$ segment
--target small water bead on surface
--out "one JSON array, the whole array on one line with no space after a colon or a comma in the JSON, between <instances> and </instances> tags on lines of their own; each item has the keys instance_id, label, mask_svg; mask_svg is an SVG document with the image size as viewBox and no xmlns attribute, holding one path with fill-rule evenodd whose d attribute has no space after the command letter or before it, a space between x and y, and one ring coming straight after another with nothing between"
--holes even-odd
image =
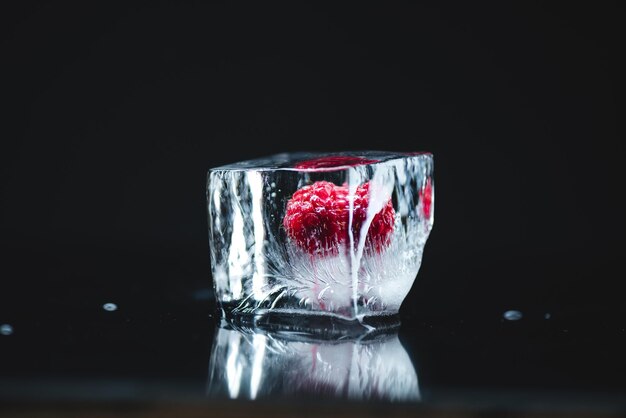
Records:
<instances>
[{"instance_id":1,"label":"small water bead on surface","mask_svg":"<svg viewBox=\"0 0 626 418\"><path fill-rule=\"evenodd\" d=\"M549 320L551 318L551 314L550 313L546 313L544 316L544 319Z\"/></svg>"},{"instance_id":2,"label":"small water bead on surface","mask_svg":"<svg viewBox=\"0 0 626 418\"><path fill-rule=\"evenodd\" d=\"M14 330L13 327L9 324L4 324L0 325L0 335L7 336L12 335Z\"/></svg>"},{"instance_id":3,"label":"small water bead on surface","mask_svg":"<svg viewBox=\"0 0 626 418\"><path fill-rule=\"evenodd\" d=\"M118 308L118 306L114 303L105 303L102 307L105 311L112 312L117 310Z\"/></svg>"},{"instance_id":4,"label":"small water bead on surface","mask_svg":"<svg viewBox=\"0 0 626 418\"><path fill-rule=\"evenodd\" d=\"M515 310L509 310L505 312L504 312L503 316L505 320L512 321L516 321L522 319L523 315L521 311Z\"/></svg>"}]
</instances>

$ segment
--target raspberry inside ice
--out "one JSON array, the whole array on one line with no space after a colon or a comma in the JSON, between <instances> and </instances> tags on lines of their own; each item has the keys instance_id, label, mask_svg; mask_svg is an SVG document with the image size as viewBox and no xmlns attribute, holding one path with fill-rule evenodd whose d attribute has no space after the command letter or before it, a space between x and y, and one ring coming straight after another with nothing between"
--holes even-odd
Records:
<instances>
[{"instance_id":1,"label":"raspberry inside ice","mask_svg":"<svg viewBox=\"0 0 626 418\"><path fill-rule=\"evenodd\" d=\"M312 254L328 255L337 254L341 246L348 247L349 239L350 208L349 197L349 191L347 186L339 186L327 181L318 181L296 191L288 202L283 224L288 236L294 244ZM395 213L390 199L379 212L375 214L369 227L366 238L365 247L380 253L389 245L394 227ZM352 232L356 244L363 224L366 220L370 196L369 182L357 187L354 196L352 226Z\"/></svg>"}]
</instances>

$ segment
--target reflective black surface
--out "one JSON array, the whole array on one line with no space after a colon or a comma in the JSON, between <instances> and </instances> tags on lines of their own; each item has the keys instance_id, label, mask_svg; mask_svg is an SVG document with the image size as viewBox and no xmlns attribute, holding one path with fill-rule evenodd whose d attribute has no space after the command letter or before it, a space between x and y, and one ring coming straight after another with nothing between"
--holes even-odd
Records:
<instances>
[{"instance_id":1,"label":"reflective black surface","mask_svg":"<svg viewBox=\"0 0 626 418\"><path fill-rule=\"evenodd\" d=\"M211 314L213 305L210 289L200 288L194 291L177 293L180 300L152 295L95 297L87 295L54 294L39 300L36 304L4 303L0 312L3 326L0 336L0 396L3 401L100 400L149 400L282 399L372 401L398 401L433 406L523 409L533 404L553 408L624 409L626 396L626 335L624 317L597 311L542 309L528 305L517 305L515 313L486 305L481 309L439 317L421 311L418 306L404 306L399 332L333 341L316 341L290 334L234 330Z\"/></svg>"}]
</instances>

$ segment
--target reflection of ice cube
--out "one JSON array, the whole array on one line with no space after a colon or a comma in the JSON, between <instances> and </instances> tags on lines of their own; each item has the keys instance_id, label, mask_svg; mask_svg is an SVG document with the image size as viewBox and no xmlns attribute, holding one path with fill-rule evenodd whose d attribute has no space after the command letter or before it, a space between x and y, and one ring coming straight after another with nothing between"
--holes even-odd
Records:
<instances>
[{"instance_id":1,"label":"reflection of ice cube","mask_svg":"<svg viewBox=\"0 0 626 418\"><path fill-rule=\"evenodd\" d=\"M358 340L340 342L327 340L293 340L274 334L248 330L244 331L220 328L215 337L210 364L208 390L211 396L224 396L235 399L274 398L278 396L303 395L320 395L335 398L344 398L364 400L415 401L420 399L417 374L407 353L402 346L396 334L382 335L368 341Z\"/></svg>"},{"instance_id":2,"label":"reflection of ice cube","mask_svg":"<svg viewBox=\"0 0 626 418\"><path fill-rule=\"evenodd\" d=\"M217 299L225 314L263 314L269 312L331 315L352 319L364 316L395 314L410 289L420 267L423 249L433 224L433 158L430 153L396 154L384 152L326 154L285 154L212 169L209 174L207 197L209 213L212 271ZM311 249L311 240L305 246L287 233L284 224L287 204L297 191L316 182L328 182L345 191L348 204L345 220L348 224L337 239L324 241L319 248ZM393 206L393 222L386 236L378 241L370 233L374 218L390 200ZM367 184L368 202L363 219L355 220L355 193ZM327 161L351 161L349 164L329 167ZM321 224L308 225L315 232L328 227ZM303 160L323 160L324 164L302 164ZM365 162L354 165L352 160Z\"/></svg>"}]
</instances>

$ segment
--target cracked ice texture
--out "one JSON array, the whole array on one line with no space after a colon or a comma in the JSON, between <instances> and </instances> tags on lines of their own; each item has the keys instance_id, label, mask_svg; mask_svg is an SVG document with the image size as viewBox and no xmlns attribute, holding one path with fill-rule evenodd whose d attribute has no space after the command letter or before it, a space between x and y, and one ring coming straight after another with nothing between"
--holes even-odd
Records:
<instances>
[{"instance_id":1,"label":"cracked ice texture","mask_svg":"<svg viewBox=\"0 0 626 418\"><path fill-rule=\"evenodd\" d=\"M208 176L207 196L213 282L218 302L225 314L247 314L280 313L330 315L351 319L372 315L387 315L397 313L420 268L423 250L434 221L434 203L433 156L428 153L396 153L367 151L361 152L323 154L305 153L283 154L211 169ZM285 217L289 202L302 194L303 187L332 183L345 199L345 227L339 229L345 236L321 242L318 248L309 243L303 246L286 229ZM372 231L382 214L392 223L377 244L371 245ZM308 225L319 235L324 225Z\"/></svg>"}]
</instances>

